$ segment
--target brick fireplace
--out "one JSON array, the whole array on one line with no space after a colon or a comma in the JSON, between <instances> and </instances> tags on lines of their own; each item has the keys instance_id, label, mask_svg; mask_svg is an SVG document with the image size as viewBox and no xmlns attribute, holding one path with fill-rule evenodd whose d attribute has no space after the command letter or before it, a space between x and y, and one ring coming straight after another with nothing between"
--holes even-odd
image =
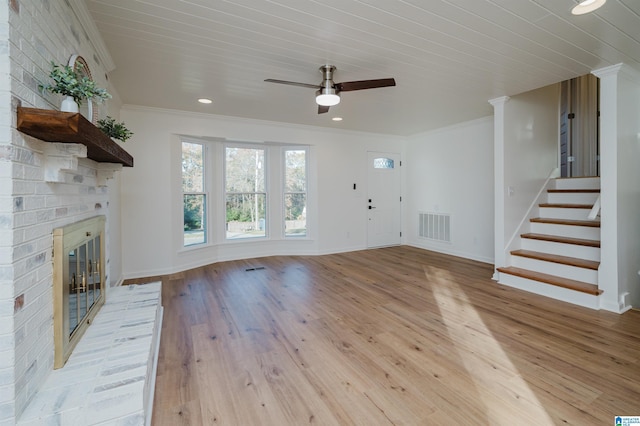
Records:
<instances>
[{"instance_id":1,"label":"brick fireplace","mask_svg":"<svg viewBox=\"0 0 640 426\"><path fill-rule=\"evenodd\" d=\"M59 109L60 99L58 95L42 95L37 86L48 76L51 61L64 64L76 52L86 59L99 86L107 89L115 97L107 104L101 105L101 116L110 115L118 118L120 103L117 94L109 84L106 75L115 67L82 0L52 0L32 2L19 0L4 3L0 8L0 136L0 425L14 425L54 371L53 292L53 230L96 216L105 216L104 260L102 265L106 291L121 281L120 238L120 185L118 172L107 180L103 164L85 157L79 144L51 144L17 131L17 111L20 106L52 110ZM73 166L56 168L55 181L47 176L47 167L56 162L60 150L76 154L65 158Z\"/></svg>"}]
</instances>

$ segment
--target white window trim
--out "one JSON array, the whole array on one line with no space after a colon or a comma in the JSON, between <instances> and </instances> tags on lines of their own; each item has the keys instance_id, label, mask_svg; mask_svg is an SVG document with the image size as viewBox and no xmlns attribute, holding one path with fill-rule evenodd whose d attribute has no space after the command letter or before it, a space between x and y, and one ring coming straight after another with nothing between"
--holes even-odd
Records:
<instances>
[{"instance_id":1,"label":"white window trim","mask_svg":"<svg viewBox=\"0 0 640 426\"><path fill-rule=\"evenodd\" d=\"M282 224L282 238L286 240L309 240L309 216L310 212L309 205L309 158L310 154L309 146L302 145L300 146L288 146L281 146L281 177L280 181L281 187L281 212L280 216ZM285 197L289 192L286 191L286 151L305 151L305 187L306 213L305 234L300 236L286 234L286 214Z\"/></svg>"},{"instance_id":2,"label":"white window trim","mask_svg":"<svg viewBox=\"0 0 640 426\"><path fill-rule=\"evenodd\" d=\"M271 222L270 181L269 175L270 171L270 147L265 145L240 142L227 142L223 144L221 161L222 163L222 176L221 197L222 203L221 227L222 232L221 241L225 244L235 244L245 242L249 242L266 241L271 240ZM264 153L264 162L263 166L264 174L265 204L265 236L246 237L234 239L227 238L226 225L226 198L227 194L226 187L226 167L227 169L226 154L227 148L261 149Z\"/></svg>"},{"instance_id":3,"label":"white window trim","mask_svg":"<svg viewBox=\"0 0 640 426\"><path fill-rule=\"evenodd\" d=\"M212 184L210 176L210 172L212 164L212 160L210 152L210 143L199 139L181 136L179 139L180 144L179 179L179 191L181 200L179 217L181 226L180 231L180 246L177 252L183 252L201 249L212 245L211 218L212 215L211 210L211 192ZM184 245L184 197L185 193L182 184L182 143L197 144L203 146L203 193L205 196L205 211L204 242L190 245Z\"/></svg>"}]
</instances>

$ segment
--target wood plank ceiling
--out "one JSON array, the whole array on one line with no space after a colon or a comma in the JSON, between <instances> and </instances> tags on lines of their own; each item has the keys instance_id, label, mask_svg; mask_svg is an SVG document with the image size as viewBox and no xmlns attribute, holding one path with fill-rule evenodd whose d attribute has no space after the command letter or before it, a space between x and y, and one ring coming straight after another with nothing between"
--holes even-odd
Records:
<instances>
[{"instance_id":1,"label":"wood plank ceiling","mask_svg":"<svg viewBox=\"0 0 640 426\"><path fill-rule=\"evenodd\" d=\"M623 62L640 71L640 0L609 0L598 12L581 16L570 15L576 0L232 0L85 0L117 67L109 75L124 103L147 106L398 135L412 134L492 114L488 99L506 95L510 96L587 73L591 70ZM313 89L265 83L266 78L320 84L319 65L336 65L335 82L394 77L397 87L342 93L342 102L327 114L318 115ZM208 106L195 102L200 97L212 98L214 103ZM331 117L342 116L344 120L336 124Z\"/></svg>"}]
</instances>

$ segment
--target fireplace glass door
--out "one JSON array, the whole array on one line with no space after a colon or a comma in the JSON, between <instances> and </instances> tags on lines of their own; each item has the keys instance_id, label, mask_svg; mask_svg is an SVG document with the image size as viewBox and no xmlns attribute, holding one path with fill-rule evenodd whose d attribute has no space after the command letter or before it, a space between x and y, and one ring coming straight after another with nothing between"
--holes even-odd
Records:
<instances>
[{"instance_id":1,"label":"fireplace glass door","mask_svg":"<svg viewBox=\"0 0 640 426\"><path fill-rule=\"evenodd\" d=\"M105 278L104 269L105 259L104 240L105 216L99 216L54 230L54 330L55 350L54 367L59 368L63 366L78 341L95 316L105 300Z\"/></svg>"},{"instance_id":2,"label":"fireplace glass door","mask_svg":"<svg viewBox=\"0 0 640 426\"><path fill-rule=\"evenodd\" d=\"M74 332L82 320L100 298L101 292L100 251L101 238L99 234L95 238L70 251L68 264L69 275L67 279L69 286L68 304L69 308L69 327L68 331L70 335Z\"/></svg>"}]
</instances>

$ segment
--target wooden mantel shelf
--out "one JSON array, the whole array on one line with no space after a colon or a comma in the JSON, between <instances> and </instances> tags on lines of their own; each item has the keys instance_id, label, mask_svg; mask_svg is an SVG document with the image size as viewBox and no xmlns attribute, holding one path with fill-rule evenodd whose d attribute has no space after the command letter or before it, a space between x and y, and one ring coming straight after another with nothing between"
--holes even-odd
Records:
<instances>
[{"instance_id":1,"label":"wooden mantel shelf","mask_svg":"<svg viewBox=\"0 0 640 426\"><path fill-rule=\"evenodd\" d=\"M52 110L18 107L17 112L17 129L21 132L46 142L79 143L87 146L87 158L100 162L121 164L126 167L133 167L133 157L99 129L79 113L63 112Z\"/></svg>"}]
</instances>

